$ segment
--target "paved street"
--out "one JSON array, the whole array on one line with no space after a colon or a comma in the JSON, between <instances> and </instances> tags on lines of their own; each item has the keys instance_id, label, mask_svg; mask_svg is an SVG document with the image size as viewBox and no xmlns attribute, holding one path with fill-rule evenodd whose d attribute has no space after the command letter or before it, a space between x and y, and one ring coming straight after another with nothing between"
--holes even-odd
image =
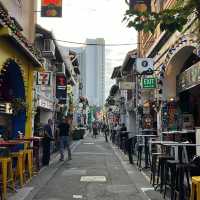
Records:
<instances>
[{"instance_id":1,"label":"paved street","mask_svg":"<svg viewBox=\"0 0 200 200\"><path fill-rule=\"evenodd\" d=\"M159 193L155 192L141 173L133 166L129 164L127 158L115 147L110 144L105 142L103 137L100 136L96 139L92 139L90 135L84 139L73 144L73 161L58 162L58 156L54 158L50 166L42 170L39 175L34 177L30 183L26 185L23 189L11 198L8 199L15 200L19 199L22 200L67 200L75 199L94 200L132 200L161 199Z\"/></svg>"}]
</instances>

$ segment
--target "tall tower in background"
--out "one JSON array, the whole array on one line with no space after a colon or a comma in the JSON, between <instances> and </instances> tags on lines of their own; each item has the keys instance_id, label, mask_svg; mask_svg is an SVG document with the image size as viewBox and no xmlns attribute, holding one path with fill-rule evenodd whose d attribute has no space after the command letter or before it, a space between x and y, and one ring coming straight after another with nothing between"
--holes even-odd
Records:
<instances>
[{"instance_id":1,"label":"tall tower in background","mask_svg":"<svg viewBox=\"0 0 200 200\"><path fill-rule=\"evenodd\" d=\"M96 39L88 39L86 40L86 44L90 44L85 47L85 66L83 70L83 73L85 77L83 77L83 84L84 88L83 89L83 93L88 99L90 103L94 105L101 106L104 104L105 92L105 40L102 38L98 38Z\"/></svg>"}]
</instances>

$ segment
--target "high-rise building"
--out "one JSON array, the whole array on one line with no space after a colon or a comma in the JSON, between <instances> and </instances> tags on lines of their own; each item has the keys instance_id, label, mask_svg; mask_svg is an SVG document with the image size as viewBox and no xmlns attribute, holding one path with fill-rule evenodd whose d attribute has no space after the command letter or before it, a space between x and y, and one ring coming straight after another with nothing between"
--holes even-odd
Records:
<instances>
[{"instance_id":1,"label":"high-rise building","mask_svg":"<svg viewBox=\"0 0 200 200\"><path fill-rule=\"evenodd\" d=\"M102 38L99 38L95 39L87 39L86 42L87 45L84 47L65 47L76 52L77 58L79 62L80 72L80 80L82 84L83 87L80 95L87 97L90 104L91 105L101 106L104 104L105 92L105 40Z\"/></svg>"},{"instance_id":2,"label":"high-rise building","mask_svg":"<svg viewBox=\"0 0 200 200\"><path fill-rule=\"evenodd\" d=\"M85 67L81 69L81 70L83 77L83 93L88 99L90 103L94 105L101 106L104 104L105 88L105 40L102 38L98 38L96 39L87 39L86 41L86 45L84 53L85 53Z\"/></svg>"}]
</instances>

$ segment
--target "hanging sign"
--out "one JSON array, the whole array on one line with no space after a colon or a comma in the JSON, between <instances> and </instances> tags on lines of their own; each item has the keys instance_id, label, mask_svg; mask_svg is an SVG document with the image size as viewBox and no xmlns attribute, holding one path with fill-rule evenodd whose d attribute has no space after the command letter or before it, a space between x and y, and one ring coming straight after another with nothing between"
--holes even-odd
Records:
<instances>
[{"instance_id":1,"label":"hanging sign","mask_svg":"<svg viewBox=\"0 0 200 200\"><path fill-rule=\"evenodd\" d=\"M50 72L37 72L37 76L36 83L37 85L50 86L52 81L50 80L52 80L51 76L52 78L52 73Z\"/></svg>"},{"instance_id":2,"label":"hanging sign","mask_svg":"<svg viewBox=\"0 0 200 200\"><path fill-rule=\"evenodd\" d=\"M149 78L143 78L142 81L142 85L143 89L155 89L157 86L157 79L153 77Z\"/></svg>"},{"instance_id":3,"label":"hanging sign","mask_svg":"<svg viewBox=\"0 0 200 200\"><path fill-rule=\"evenodd\" d=\"M198 63L192 66L180 74L177 78L177 90L179 93L191 88L195 86L200 84L200 62L198 62Z\"/></svg>"},{"instance_id":4,"label":"hanging sign","mask_svg":"<svg viewBox=\"0 0 200 200\"><path fill-rule=\"evenodd\" d=\"M119 84L119 89L122 90L133 90L135 87L135 83L133 82L120 81Z\"/></svg>"},{"instance_id":5,"label":"hanging sign","mask_svg":"<svg viewBox=\"0 0 200 200\"><path fill-rule=\"evenodd\" d=\"M63 75L57 74L56 77L56 98L58 99L58 103L62 104L66 104L66 100L67 96L66 87L67 83L66 85L66 77Z\"/></svg>"},{"instance_id":6,"label":"hanging sign","mask_svg":"<svg viewBox=\"0 0 200 200\"><path fill-rule=\"evenodd\" d=\"M41 0L41 17L62 17L62 0Z\"/></svg>"}]
</instances>

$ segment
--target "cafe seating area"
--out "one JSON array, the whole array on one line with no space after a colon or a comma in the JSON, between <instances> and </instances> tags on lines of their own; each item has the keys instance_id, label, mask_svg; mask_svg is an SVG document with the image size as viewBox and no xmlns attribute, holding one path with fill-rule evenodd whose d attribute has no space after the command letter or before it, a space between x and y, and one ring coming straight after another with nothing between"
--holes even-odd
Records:
<instances>
[{"instance_id":1,"label":"cafe seating area","mask_svg":"<svg viewBox=\"0 0 200 200\"><path fill-rule=\"evenodd\" d=\"M40 168L39 169L40 164L38 163L40 159L37 159L39 147L34 146L34 144L38 144L38 141L42 140L42 137L35 137L25 138L21 136L19 138L11 140L5 140L1 137L0 144L0 192L1 200L6 200L8 196L8 192L17 192L17 189L22 188L33 176L33 174L38 172Z\"/></svg>"},{"instance_id":2,"label":"cafe seating area","mask_svg":"<svg viewBox=\"0 0 200 200\"><path fill-rule=\"evenodd\" d=\"M133 135L129 132L120 131L112 130L110 138L112 143L118 147L123 153L128 155L130 163L136 165L139 172L141 171L149 177L150 183L154 189L162 194L164 199L169 199L173 200L177 199L182 200L190 200L200 199L200 158L198 155L198 150L200 146L197 141L193 140L193 135L197 134L199 130L189 130L173 131L169 131L158 133L154 130L150 129L144 129L140 130L138 135Z\"/></svg>"}]
</instances>

